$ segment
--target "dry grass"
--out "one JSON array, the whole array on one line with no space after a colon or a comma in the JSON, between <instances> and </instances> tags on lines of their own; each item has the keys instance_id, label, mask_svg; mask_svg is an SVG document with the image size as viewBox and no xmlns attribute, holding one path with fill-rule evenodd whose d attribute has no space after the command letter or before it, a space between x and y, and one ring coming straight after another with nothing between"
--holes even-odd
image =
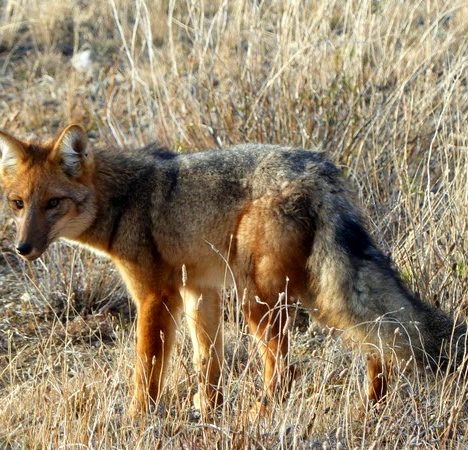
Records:
<instances>
[{"instance_id":1,"label":"dry grass","mask_svg":"<svg viewBox=\"0 0 468 450\"><path fill-rule=\"evenodd\" d=\"M48 136L70 121L82 121L94 142L136 146L156 139L181 151L247 141L276 142L326 149L352 180L370 214L374 234L386 251L391 252L409 285L429 301L466 318L468 310L468 131L468 9L464 1L397 2L388 0L300 1L144 1L4 0L0 5L0 127L22 136ZM401 367L397 370L388 403L378 411L363 408L363 360L326 331L315 328L293 333L292 356L304 371L286 404L276 406L271 418L251 423L246 413L257 397L261 367L241 324L237 326L234 308L228 301L226 401L219 415L210 422L202 421L191 408L189 397L194 388L189 342L183 327L164 399L166 410L135 422L125 416L133 357L133 328L126 294L110 264L64 244L54 246L42 260L27 266L8 252L14 230L3 205L0 214L1 245L4 250L0 271L0 448L399 448L407 447L462 448L468 440L467 380Z\"/></svg>"}]
</instances>

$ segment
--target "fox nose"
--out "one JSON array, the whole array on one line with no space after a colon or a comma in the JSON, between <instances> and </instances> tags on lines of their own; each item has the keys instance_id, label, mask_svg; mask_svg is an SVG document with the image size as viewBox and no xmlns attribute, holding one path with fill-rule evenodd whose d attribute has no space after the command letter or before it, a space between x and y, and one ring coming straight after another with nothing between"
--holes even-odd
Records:
<instances>
[{"instance_id":1,"label":"fox nose","mask_svg":"<svg viewBox=\"0 0 468 450\"><path fill-rule=\"evenodd\" d=\"M28 243L24 242L19 244L18 244L16 248L17 253L23 256L26 256L31 253L32 249L32 245Z\"/></svg>"}]
</instances>

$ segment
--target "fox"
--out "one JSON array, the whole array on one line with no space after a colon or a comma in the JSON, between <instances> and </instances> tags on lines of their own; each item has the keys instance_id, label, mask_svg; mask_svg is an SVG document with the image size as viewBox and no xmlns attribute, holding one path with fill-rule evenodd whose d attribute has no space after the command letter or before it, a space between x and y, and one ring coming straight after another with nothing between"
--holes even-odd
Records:
<instances>
[{"instance_id":1,"label":"fox","mask_svg":"<svg viewBox=\"0 0 468 450\"><path fill-rule=\"evenodd\" d=\"M367 399L374 403L386 400L392 358L412 359L421 365L454 370L465 361L467 326L412 293L402 280L389 257L380 250L367 229L365 216L344 176L322 151L267 144L240 144L229 148L181 153L152 144L140 149L90 146L84 128L73 123L46 141L24 141L0 131L0 181L17 226L16 252L29 262L41 256L51 244L62 237L107 255L118 269L137 308L134 390L130 407L135 414L147 412L160 401L179 322L185 315L193 347L193 363L199 385L193 399L195 407L209 411L222 404L223 338L223 306L219 286L234 286L243 299L239 304L246 324L257 345L263 365L263 388L268 402L287 394L297 373L288 355L290 310L298 300L315 320L350 337L367 357ZM226 264L231 275L226 277Z\"/></svg>"}]
</instances>

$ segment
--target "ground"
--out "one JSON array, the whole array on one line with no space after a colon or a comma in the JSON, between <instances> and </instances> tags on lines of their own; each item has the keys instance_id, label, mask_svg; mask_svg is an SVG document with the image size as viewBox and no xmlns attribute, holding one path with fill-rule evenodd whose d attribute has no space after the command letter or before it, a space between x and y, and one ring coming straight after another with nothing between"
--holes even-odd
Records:
<instances>
[{"instance_id":1,"label":"ground","mask_svg":"<svg viewBox=\"0 0 468 450\"><path fill-rule=\"evenodd\" d=\"M372 233L385 252L391 255L408 285L424 299L463 319L468 314L468 77L468 8L463 1L396 2L371 0L264 2L250 0L222 1L125 1L20 0L0 2L0 128L20 137L48 138L70 122L83 123L92 145L134 147L155 141L181 152L244 142L278 143L324 149L349 178L367 212ZM134 351L134 309L112 264L68 243L54 244L42 258L32 264L21 262L12 250L15 228L4 202L0 203L0 448L52 448L80 446L86 448L319 448L463 448L468 438L467 380L403 364L396 367L387 403L377 408L365 408L364 358L350 347L342 345L339 333L301 319L292 330L291 358L300 366L302 376L294 384L290 398L262 420L251 420L247 412L258 397L262 370L241 318L236 312L234 293L226 293L226 401L216 417L205 421L189 404L195 385L188 335L181 325L170 377L159 411L137 421L127 416Z\"/></svg>"}]
</instances>

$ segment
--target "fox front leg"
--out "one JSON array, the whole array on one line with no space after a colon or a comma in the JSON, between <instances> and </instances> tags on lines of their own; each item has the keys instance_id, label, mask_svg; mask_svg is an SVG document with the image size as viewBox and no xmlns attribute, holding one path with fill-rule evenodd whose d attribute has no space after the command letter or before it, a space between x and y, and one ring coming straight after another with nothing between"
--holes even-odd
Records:
<instances>
[{"instance_id":1,"label":"fox front leg","mask_svg":"<svg viewBox=\"0 0 468 450\"><path fill-rule=\"evenodd\" d=\"M178 312L176 306L178 302L176 297L170 297L164 295L150 297L137 302L137 353L134 380L134 395L131 407L131 414L135 415L142 412L148 412L152 406L158 402L164 384L164 380L170 359L171 352L174 343Z\"/></svg>"},{"instance_id":2,"label":"fox front leg","mask_svg":"<svg viewBox=\"0 0 468 450\"><path fill-rule=\"evenodd\" d=\"M186 319L194 350L193 363L198 376L198 392L194 395L193 402L195 408L199 409L203 415L208 416L212 409L223 403L222 388L223 344L222 309L219 293L215 290L205 288L201 289L196 286L187 286L180 290L183 299Z\"/></svg>"}]
</instances>

